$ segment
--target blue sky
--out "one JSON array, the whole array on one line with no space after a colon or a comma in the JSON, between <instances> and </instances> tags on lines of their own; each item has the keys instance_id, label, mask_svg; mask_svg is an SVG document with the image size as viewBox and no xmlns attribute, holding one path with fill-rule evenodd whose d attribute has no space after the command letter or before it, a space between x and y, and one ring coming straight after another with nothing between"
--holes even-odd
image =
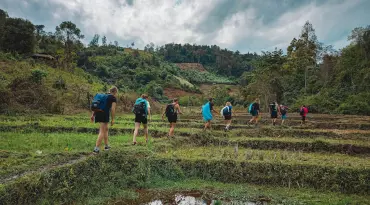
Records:
<instances>
[{"instance_id":1,"label":"blue sky","mask_svg":"<svg viewBox=\"0 0 370 205\"><path fill-rule=\"evenodd\" d=\"M135 47L142 48L151 42L158 46L167 43L215 44L222 47L243 52L256 52L272 50L276 47L285 50L293 38L299 36L302 27L307 20L311 22L316 30L319 41L329 45L333 45L335 49L339 49L349 44L347 37L353 28L369 24L370 14L370 0L239 0L91 0L0 0L0 9L6 10L10 16L29 19L35 24L42 24L46 26L46 31L55 31L55 27L63 21L72 21L79 27L85 36L84 43L88 43L94 34L107 35L108 42L117 40L122 47L135 41Z\"/></svg>"}]
</instances>

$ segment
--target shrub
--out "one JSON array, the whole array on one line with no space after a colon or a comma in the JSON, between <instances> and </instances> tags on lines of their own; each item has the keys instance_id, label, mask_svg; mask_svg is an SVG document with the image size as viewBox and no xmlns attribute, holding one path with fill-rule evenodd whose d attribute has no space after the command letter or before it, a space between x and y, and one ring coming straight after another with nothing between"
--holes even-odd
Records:
<instances>
[{"instance_id":1,"label":"shrub","mask_svg":"<svg viewBox=\"0 0 370 205\"><path fill-rule=\"evenodd\" d=\"M35 69L31 71L31 80L35 83L40 84L42 83L42 79L47 77L47 72L39 69Z\"/></svg>"},{"instance_id":2,"label":"shrub","mask_svg":"<svg viewBox=\"0 0 370 205\"><path fill-rule=\"evenodd\" d=\"M363 93L356 95L352 95L350 96L342 103L340 105L336 110L338 113L345 114L351 114L366 115L370 115L370 100L369 102L370 97L370 93Z\"/></svg>"}]
</instances>

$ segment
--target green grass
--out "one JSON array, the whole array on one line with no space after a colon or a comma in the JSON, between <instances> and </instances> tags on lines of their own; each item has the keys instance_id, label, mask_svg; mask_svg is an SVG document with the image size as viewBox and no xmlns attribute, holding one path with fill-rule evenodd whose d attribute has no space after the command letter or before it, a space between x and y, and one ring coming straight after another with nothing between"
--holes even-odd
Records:
<instances>
[{"instance_id":1,"label":"green grass","mask_svg":"<svg viewBox=\"0 0 370 205\"><path fill-rule=\"evenodd\" d=\"M360 168L370 169L370 157L358 157L341 154L308 153L292 151L271 150L257 150L241 148L238 148L238 154L236 157L235 154L234 147L209 146L207 147L189 147L177 148L173 150L169 150L164 153L158 153L158 155L168 158L174 158L194 160L229 160L244 161L262 163L288 164L307 165L315 165L331 167L337 167Z\"/></svg>"},{"instance_id":2,"label":"green grass","mask_svg":"<svg viewBox=\"0 0 370 205\"><path fill-rule=\"evenodd\" d=\"M83 170L88 169L90 161L97 163L98 159L104 162L96 168L108 175L104 185L98 181L92 181L89 186L96 187L89 193L89 197L81 201L76 200L76 204L94 204L113 203L120 200L136 200L139 196L134 189L146 189L156 192L166 192L172 190L200 190L210 194L217 199L232 199L244 201L258 200L262 197L271 199L270 204L364 204L370 199L366 196L342 194L335 192L319 192L311 188L288 189L285 182L280 182L280 174L291 174L297 182L306 174L311 174L318 180L321 173L315 173L315 168L324 174L336 174L332 177L322 177L326 180L324 184L309 185L310 176L302 178L307 187L328 187L332 190L338 191L337 185L346 189L351 193L361 193L351 184L347 187L335 181L343 179L337 172L348 174L356 180L366 180L364 173L370 169L369 153L355 156L340 154L333 148L332 153L326 152L325 147L308 152L292 151L302 143L306 145L321 143L330 146L352 145L360 147L370 147L369 131L356 129L344 130L311 128L305 129L294 127L273 127L265 124L256 129L242 123L250 117L239 116L235 124L239 128L226 133L220 130L202 131L203 123L198 113L182 116L175 130L176 139L158 138L151 138L150 143L145 145L143 136L138 137L139 146L132 146L133 113L119 114L116 118L116 123L111 129L112 134L109 139L112 149L109 153L103 152L97 157L89 157L98 135L94 133L100 125L89 122L90 112L68 116L62 115L38 115L0 116L0 126L3 130L0 134L0 181L24 173L29 173L31 178L41 171L46 176L64 169L59 167L79 159L83 160L78 166L84 166ZM253 183L262 176L265 186L237 183L237 173L230 173L231 184L219 179L208 166L227 167L229 163L236 165L259 166L250 168L259 169L273 167L271 177L268 171L254 173L240 168L240 173L250 175L251 181L243 181ZM141 182L133 188L129 186L120 186L119 183L127 183L135 179L125 177L117 184L108 178L126 174L120 170L110 171L109 167L120 166L125 167L129 156L133 155L136 160L142 160L146 167L139 166L137 178L144 177L147 181ZM153 115L153 121L149 125L149 135L154 136L165 136L168 131L169 125L167 121L162 121L160 115ZM341 117L335 116L322 116L328 119L338 117L338 121L329 121L328 123L339 124ZM214 126L222 127L222 119L216 118ZM193 177L172 179L180 173ZM234 146L237 142L240 145L236 156ZM3 129L10 126L18 126L16 130ZM242 148L243 143L248 147L252 144L254 149ZM346 123L352 123L354 118L346 118ZM74 190L70 196L78 198ZM65 177L72 177L69 172L65 172ZM11 183L6 182L2 187L8 187ZM366 124L369 120L363 119L361 123ZM94 189L101 186L101 193ZM143 158L141 151L145 152L147 156ZM274 188L269 183L280 186ZM156 178L158 173L162 178ZM365 181L360 181L362 187ZM280 144L288 147L276 146ZM85 177L82 173L79 177Z\"/></svg>"}]
</instances>

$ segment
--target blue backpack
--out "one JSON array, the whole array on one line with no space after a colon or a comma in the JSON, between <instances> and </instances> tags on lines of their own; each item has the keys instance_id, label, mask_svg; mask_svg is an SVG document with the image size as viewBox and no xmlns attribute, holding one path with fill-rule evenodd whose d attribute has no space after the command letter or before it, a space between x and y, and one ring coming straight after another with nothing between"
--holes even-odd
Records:
<instances>
[{"instance_id":1,"label":"blue backpack","mask_svg":"<svg viewBox=\"0 0 370 205\"><path fill-rule=\"evenodd\" d=\"M249 105L248 112L251 113L253 111L254 107L254 103L252 103Z\"/></svg>"},{"instance_id":2,"label":"blue backpack","mask_svg":"<svg viewBox=\"0 0 370 205\"><path fill-rule=\"evenodd\" d=\"M229 106L225 106L222 110L222 116L227 116L231 115L231 108Z\"/></svg>"},{"instance_id":3,"label":"blue backpack","mask_svg":"<svg viewBox=\"0 0 370 205\"><path fill-rule=\"evenodd\" d=\"M107 101L109 94L99 93L97 94L96 94L92 102L91 106L91 110L95 112L105 112L107 104Z\"/></svg>"}]
</instances>

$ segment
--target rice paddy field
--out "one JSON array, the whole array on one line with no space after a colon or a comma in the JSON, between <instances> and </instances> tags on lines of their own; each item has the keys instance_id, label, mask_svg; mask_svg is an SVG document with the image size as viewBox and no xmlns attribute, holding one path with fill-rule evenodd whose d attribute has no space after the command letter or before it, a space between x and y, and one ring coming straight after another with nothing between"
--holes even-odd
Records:
<instances>
[{"instance_id":1,"label":"rice paddy field","mask_svg":"<svg viewBox=\"0 0 370 205\"><path fill-rule=\"evenodd\" d=\"M133 115L129 114L118 115L114 126L110 128L109 136L111 149L95 155L91 153L95 145L99 126L89 122L88 112L71 116L60 115L0 116L0 204L163 204L354 204L370 204L370 116L357 116L310 114L306 125L301 126L299 114L290 114L284 126L278 125L272 126L268 115L263 115L260 124L256 126L247 123L251 117L247 113L239 112L234 115L231 130L225 133L222 118L216 115L212 130L203 131L203 122L199 112L180 116L173 138L166 138L169 124L155 115L149 125L150 138L147 145L142 136L138 138L138 145L132 146Z\"/></svg>"}]
</instances>

